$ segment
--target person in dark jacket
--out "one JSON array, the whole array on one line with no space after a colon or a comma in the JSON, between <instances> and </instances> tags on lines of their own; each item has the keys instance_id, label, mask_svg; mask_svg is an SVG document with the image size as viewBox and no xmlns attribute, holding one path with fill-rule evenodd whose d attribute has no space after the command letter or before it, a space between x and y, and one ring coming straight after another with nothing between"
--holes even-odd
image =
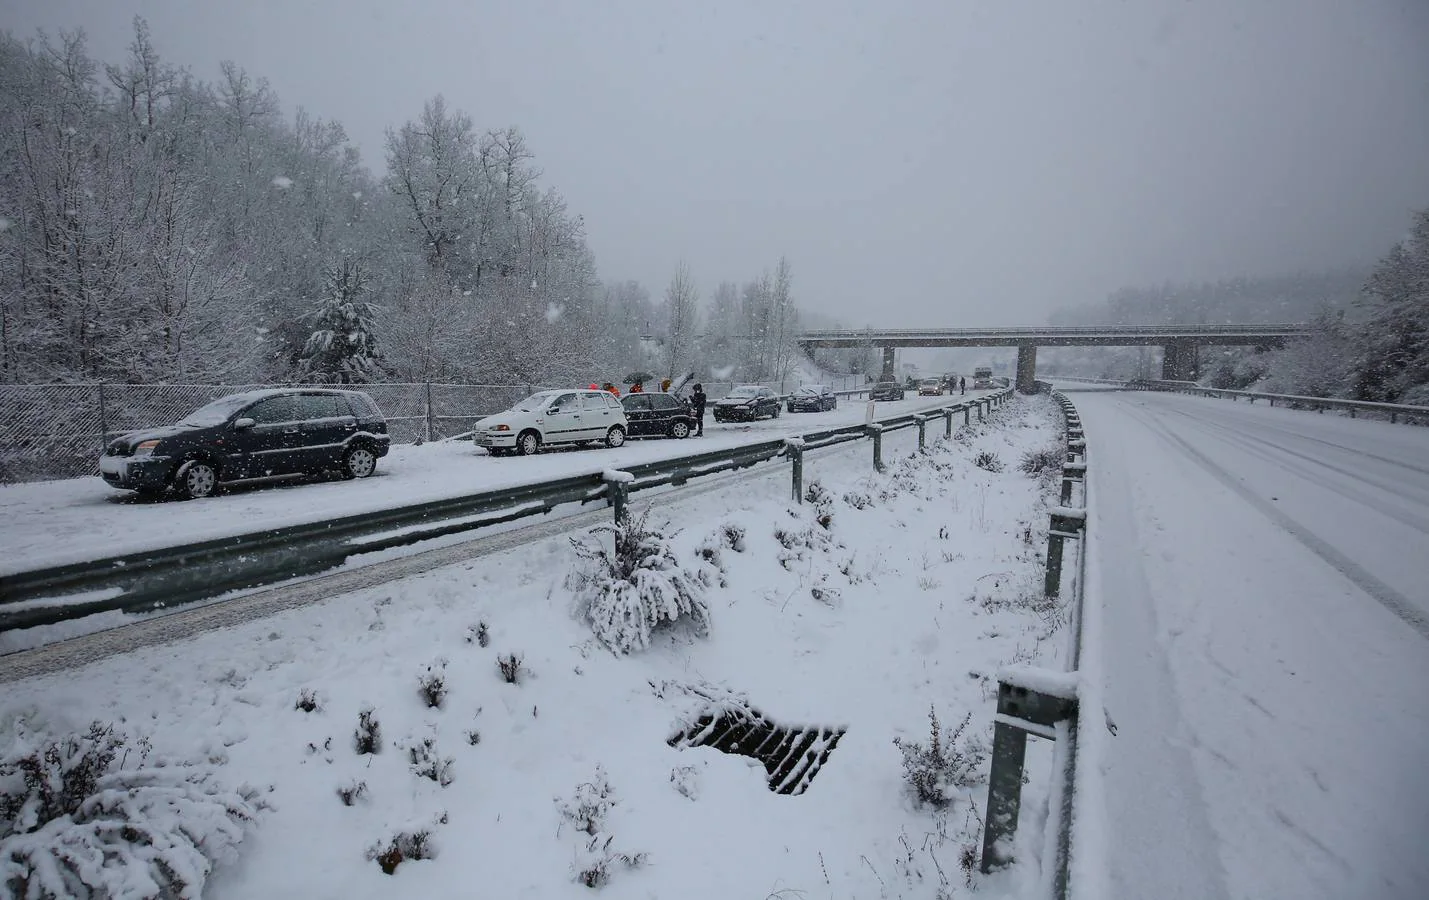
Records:
<instances>
[{"instance_id":1,"label":"person in dark jacket","mask_svg":"<svg viewBox=\"0 0 1429 900\"><path fill-rule=\"evenodd\" d=\"M691 397L691 403L697 426L696 436L703 436L703 424L707 398L701 383L695 383Z\"/></svg>"},{"instance_id":2,"label":"person in dark jacket","mask_svg":"<svg viewBox=\"0 0 1429 900\"><path fill-rule=\"evenodd\" d=\"M965 377L959 377L959 383L960 395L965 395L966 389L966 381Z\"/></svg>"}]
</instances>

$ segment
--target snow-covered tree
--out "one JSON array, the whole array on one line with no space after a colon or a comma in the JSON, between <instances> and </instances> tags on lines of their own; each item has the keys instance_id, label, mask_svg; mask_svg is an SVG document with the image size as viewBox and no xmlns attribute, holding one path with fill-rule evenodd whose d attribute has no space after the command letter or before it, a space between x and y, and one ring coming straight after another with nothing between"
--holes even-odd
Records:
<instances>
[{"instance_id":1,"label":"snow-covered tree","mask_svg":"<svg viewBox=\"0 0 1429 900\"><path fill-rule=\"evenodd\" d=\"M318 382L357 383L371 380L377 369L379 356L375 337L376 309L367 301L368 276L361 261L346 260L329 269L325 293L308 319L313 329L303 349L302 372Z\"/></svg>"},{"instance_id":2,"label":"snow-covered tree","mask_svg":"<svg viewBox=\"0 0 1429 900\"><path fill-rule=\"evenodd\" d=\"M662 361L666 376L672 379L687 370L693 352L698 316L698 294L687 263L680 261L664 295L664 313L666 324L662 352Z\"/></svg>"},{"instance_id":3,"label":"snow-covered tree","mask_svg":"<svg viewBox=\"0 0 1429 900\"><path fill-rule=\"evenodd\" d=\"M1409 236L1394 248L1378 265L1365 285L1361 303L1369 316L1358 336L1351 376L1355 398L1383 402L1429 402L1429 207L1416 214Z\"/></svg>"}]
</instances>

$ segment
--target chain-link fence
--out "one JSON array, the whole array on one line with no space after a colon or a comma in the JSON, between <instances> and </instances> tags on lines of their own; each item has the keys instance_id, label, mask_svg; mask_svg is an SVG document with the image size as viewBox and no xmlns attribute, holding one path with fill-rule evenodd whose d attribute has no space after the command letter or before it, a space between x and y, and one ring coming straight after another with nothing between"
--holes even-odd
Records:
<instances>
[{"instance_id":1,"label":"chain-link fence","mask_svg":"<svg viewBox=\"0 0 1429 900\"><path fill-rule=\"evenodd\" d=\"M275 385L148 385L91 383L60 385L0 385L0 483L15 483L98 474L97 460L108 441L126 432L172 424L206 403L227 395ZM528 395L547 386L535 384L482 385L423 383L377 383L351 386L370 395L384 413L394 444L455 437L466 432L476 419L508 408ZM705 390L712 401L726 395L736 383L705 382ZM839 383L829 385L838 390L858 387ZM317 387L343 387L339 385L313 385Z\"/></svg>"}]
</instances>

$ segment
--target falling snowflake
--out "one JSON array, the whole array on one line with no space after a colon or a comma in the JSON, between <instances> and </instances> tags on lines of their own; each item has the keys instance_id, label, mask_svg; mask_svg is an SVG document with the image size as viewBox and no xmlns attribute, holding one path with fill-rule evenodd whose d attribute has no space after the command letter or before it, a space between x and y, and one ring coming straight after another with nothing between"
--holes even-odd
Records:
<instances>
[{"instance_id":1,"label":"falling snowflake","mask_svg":"<svg viewBox=\"0 0 1429 900\"><path fill-rule=\"evenodd\" d=\"M8 231L15 224L9 218L0 217L0 232Z\"/></svg>"},{"instance_id":2,"label":"falling snowflake","mask_svg":"<svg viewBox=\"0 0 1429 900\"><path fill-rule=\"evenodd\" d=\"M352 193L352 197L357 200L362 199L363 195L362 191L359 190Z\"/></svg>"},{"instance_id":3,"label":"falling snowflake","mask_svg":"<svg viewBox=\"0 0 1429 900\"><path fill-rule=\"evenodd\" d=\"M547 308L545 314L546 322L554 324L563 314L563 308L554 303L550 303Z\"/></svg>"},{"instance_id":4,"label":"falling snowflake","mask_svg":"<svg viewBox=\"0 0 1429 900\"><path fill-rule=\"evenodd\" d=\"M722 381L730 378L733 374L735 370L735 365L731 365L723 367L717 368L712 368L711 373L715 378Z\"/></svg>"},{"instance_id":5,"label":"falling snowflake","mask_svg":"<svg viewBox=\"0 0 1429 900\"><path fill-rule=\"evenodd\" d=\"M277 188L286 190L292 186L293 180L285 176L275 176L271 183Z\"/></svg>"}]
</instances>

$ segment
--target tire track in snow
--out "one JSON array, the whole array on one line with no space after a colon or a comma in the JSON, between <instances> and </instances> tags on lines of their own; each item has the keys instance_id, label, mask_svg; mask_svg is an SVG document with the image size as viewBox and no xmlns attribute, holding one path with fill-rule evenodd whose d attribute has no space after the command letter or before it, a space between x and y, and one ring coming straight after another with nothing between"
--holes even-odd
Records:
<instances>
[{"instance_id":1,"label":"tire track in snow","mask_svg":"<svg viewBox=\"0 0 1429 900\"><path fill-rule=\"evenodd\" d=\"M1150 410L1133 408L1132 414L1184 455L1243 499L1412 628L1422 637L1429 641L1429 617L1400 593L1373 575L1328 543L1315 535L1279 508L1243 485L1238 478L1207 457L1175 433Z\"/></svg>"}]
</instances>

